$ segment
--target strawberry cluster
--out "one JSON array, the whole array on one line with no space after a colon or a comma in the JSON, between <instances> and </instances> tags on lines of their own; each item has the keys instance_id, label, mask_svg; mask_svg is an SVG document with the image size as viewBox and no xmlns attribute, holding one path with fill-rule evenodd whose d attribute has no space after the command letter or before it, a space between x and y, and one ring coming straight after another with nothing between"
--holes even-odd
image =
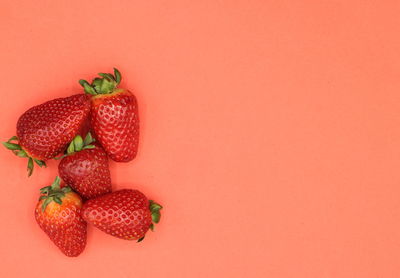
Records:
<instances>
[{"instance_id":1,"label":"strawberry cluster","mask_svg":"<svg viewBox=\"0 0 400 278\"><path fill-rule=\"evenodd\" d=\"M64 254L71 257L77 256L82 253L86 245L87 222L104 232L121 239L141 241L149 229L154 230L154 223L159 223L162 206L151 200L138 190L128 189L113 191L109 167L109 159L118 162L129 162L136 157L139 140L139 117L136 97L129 91L118 87L121 81L121 73L114 68L114 74L102 73L90 83L84 80L79 81L85 93L52 100L28 109L17 121L17 135L2 144L16 155L28 159L28 176L32 175L35 163L40 167L46 167L46 160L53 159L61 160L58 166L59 174L51 185L40 189L40 197L35 210L35 218L40 227Z\"/></svg>"}]
</instances>

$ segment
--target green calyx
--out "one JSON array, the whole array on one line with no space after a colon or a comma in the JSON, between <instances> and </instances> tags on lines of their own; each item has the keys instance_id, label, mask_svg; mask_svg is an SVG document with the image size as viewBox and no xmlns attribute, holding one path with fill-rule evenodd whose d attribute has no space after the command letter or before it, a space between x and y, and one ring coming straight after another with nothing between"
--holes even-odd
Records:
<instances>
[{"instance_id":1,"label":"green calyx","mask_svg":"<svg viewBox=\"0 0 400 278\"><path fill-rule=\"evenodd\" d=\"M160 211L163 207L159 204L153 201L154 200L149 200L149 206L152 218L153 223L158 224L161 216Z\"/></svg>"},{"instance_id":2,"label":"green calyx","mask_svg":"<svg viewBox=\"0 0 400 278\"><path fill-rule=\"evenodd\" d=\"M161 216L160 210L163 208L161 205L152 200L149 200L149 208L151 213L152 221L153 222L150 226L150 230L154 231L154 224L155 224L159 223ZM145 237L144 235L143 237L137 240L137 243L141 242Z\"/></svg>"},{"instance_id":3,"label":"green calyx","mask_svg":"<svg viewBox=\"0 0 400 278\"><path fill-rule=\"evenodd\" d=\"M121 73L117 70L119 69L114 68L114 75L113 75L109 73L101 73L97 74L101 77L97 77L93 79L91 84L85 80L79 80L80 85L84 88L85 93L92 95L104 94L108 94L113 92L121 82Z\"/></svg>"},{"instance_id":4,"label":"green calyx","mask_svg":"<svg viewBox=\"0 0 400 278\"><path fill-rule=\"evenodd\" d=\"M60 179L57 175L56 177L52 184L49 186L44 187L40 189L41 196L40 196L39 200L44 200L44 201L41 208L44 212L46 208L51 202L55 202L60 205L62 204L62 200L65 196L65 194L72 191L70 187L65 187L61 189L60 186Z\"/></svg>"},{"instance_id":5,"label":"green calyx","mask_svg":"<svg viewBox=\"0 0 400 278\"><path fill-rule=\"evenodd\" d=\"M59 160L67 156L86 149L94 149L95 145L91 144L96 141L95 140L92 136L90 132L89 132L84 139L79 135L76 136L70 143L66 151L63 155L54 158L55 160Z\"/></svg>"},{"instance_id":6,"label":"green calyx","mask_svg":"<svg viewBox=\"0 0 400 278\"><path fill-rule=\"evenodd\" d=\"M95 146L91 144L96 141L95 140L92 136L90 132L89 132L84 139L79 135L76 136L71 142L67 149L67 155L69 155L79 151L87 149L91 149L95 148Z\"/></svg>"},{"instance_id":7,"label":"green calyx","mask_svg":"<svg viewBox=\"0 0 400 278\"><path fill-rule=\"evenodd\" d=\"M18 137L17 136L13 136L6 142L2 142L2 143L5 147L13 152L16 156L24 158L28 158L28 166L27 164L28 177L32 175L34 167L34 163L35 163L40 167L46 167L46 165L45 161L37 159L30 157L27 153L18 143L12 141L18 141Z\"/></svg>"}]
</instances>

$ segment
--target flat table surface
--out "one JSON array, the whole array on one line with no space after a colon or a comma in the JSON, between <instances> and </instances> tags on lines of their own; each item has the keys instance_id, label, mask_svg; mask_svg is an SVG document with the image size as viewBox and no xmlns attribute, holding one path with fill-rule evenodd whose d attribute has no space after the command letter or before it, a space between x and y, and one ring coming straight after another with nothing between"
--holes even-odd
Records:
<instances>
[{"instance_id":1,"label":"flat table surface","mask_svg":"<svg viewBox=\"0 0 400 278\"><path fill-rule=\"evenodd\" d=\"M154 1L2 0L0 12L1 114L0 138L3 142L16 133L16 120L26 109L45 101L82 92L78 79L92 79L99 72L109 72L116 66L122 73L122 87L132 90L138 98L141 123L140 149L136 160L126 164L110 163L114 189L136 188L163 205L161 221L142 243L130 242L111 237L90 226L86 250L77 259L64 256L38 227L33 215L40 188L49 184L57 173L57 161L50 161L47 169L36 169L31 179L26 177L26 161L0 148L1 199L0 204L0 277L154 277L253 277L257 278L400 277L399 253L400 249L400 6L398 1L311 0L299 1L246 0Z\"/></svg>"}]
</instances>

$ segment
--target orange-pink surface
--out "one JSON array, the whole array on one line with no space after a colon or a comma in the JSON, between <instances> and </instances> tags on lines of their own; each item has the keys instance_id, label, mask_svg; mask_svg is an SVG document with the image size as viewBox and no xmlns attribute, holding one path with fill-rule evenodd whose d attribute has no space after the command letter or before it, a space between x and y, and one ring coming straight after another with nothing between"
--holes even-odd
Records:
<instances>
[{"instance_id":1,"label":"orange-pink surface","mask_svg":"<svg viewBox=\"0 0 400 278\"><path fill-rule=\"evenodd\" d=\"M139 102L141 122L141 142L138 157L129 164L110 163L114 188L136 188L164 205L161 222L140 244L116 239L89 226L87 248L79 258L66 258L36 225L33 214L39 188L49 184L56 174L57 161L50 161L48 169L36 170L31 178L26 177L26 161L15 157L4 149L0 150L1 199L0 204L0 277L283 277L309 278L336 277L400 277L400 6L398 1L272 1L268 0L212 1L77 1L14 1L2 0L0 12L1 141L15 135L15 124L20 114L32 106L53 98L71 95L82 91L77 81L81 78L90 79L98 72L119 68L123 75L123 86L135 91Z\"/></svg>"}]
</instances>

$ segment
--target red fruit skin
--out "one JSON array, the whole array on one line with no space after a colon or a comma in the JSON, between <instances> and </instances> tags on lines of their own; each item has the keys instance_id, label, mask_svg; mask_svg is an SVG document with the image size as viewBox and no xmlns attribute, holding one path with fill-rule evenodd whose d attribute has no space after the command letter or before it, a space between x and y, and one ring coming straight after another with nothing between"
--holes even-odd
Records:
<instances>
[{"instance_id":1,"label":"red fruit skin","mask_svg":"<svg viewBox=\"0 0 400 278\"><path fill-rule=\"evenodd\" d=\"M89 114L83 123L80 130L79 130L77 134L78 134L83 138L85 138L87 134L91 131L90 114L89 112Z\"/></svg>"},{"instance_id":2,"label":"red fruit skin","mask_svg":"<svg viewBox=\"0 0 400 278\"><path fill-rule=\"evenodd\" d=\"M47 206L44 212L43 212L41 207L44 200L39 201L35 210L35 218L40 227L66 256L75 257L82 253L86 245L87 233L87 225L81 216L82 201L78 194L69 191L62 200L62 205L52 202Z\"/></svg>"},{"instance_id":3,"label":"red fruit skin","mask_svg":"<svg viewBox=\"0 0 400 278\"><path fill-rule=\"evenodd\" d=\"M82 215L85 220L104 232L121 239L130 240L138 240L144 236L152 223L151 213L149 209L149 202L145 195L137 190L128 189L124 189L89 200L85 203L82 210Z\"/></svg>"},{"instance_id":4,"label":"red fruit skin","mask_svg":"<svg viewBox=\"0 0 400 278\"><path fill-rule=\"evenodd\" d=\"M82 150L64 157L60 162L58 166L60 176L64 182L77 192L85 199L90 199L111 192L112 188L109 168L107 154L98 144L93 144L97 147L93 149Z\"/></svg>"},{"instance_id":5,"label":"red fruit skin","mask_svg":"<svg viewBox=\"0 0 400 278\"><path fill-rule=\"evenodd\" d=\"M121 89L116 89L112 94L102 94L92 97L91 119L91 123L95 136L101 144L111 159L117 162L128 162L134 159L137 153L139 141L139 122L138 107L136 98L132 93L127 90Z\"/></svg>"},{"instance_id":6,"label":"red fruit skin","mask_svg":"<svg viewBox=\"0 0 400 278\"><path fill-rule=\"evenodd\" d=\"M83 125L90 112L90 97L83 94L78 94L64 98L58 98L33 107L26 111L19 119L17 125L17 137L22 148L32 157L41 160L46 160L54 157L63 152L69 143L79 131Z\"/></svg>"}]
</instances>

